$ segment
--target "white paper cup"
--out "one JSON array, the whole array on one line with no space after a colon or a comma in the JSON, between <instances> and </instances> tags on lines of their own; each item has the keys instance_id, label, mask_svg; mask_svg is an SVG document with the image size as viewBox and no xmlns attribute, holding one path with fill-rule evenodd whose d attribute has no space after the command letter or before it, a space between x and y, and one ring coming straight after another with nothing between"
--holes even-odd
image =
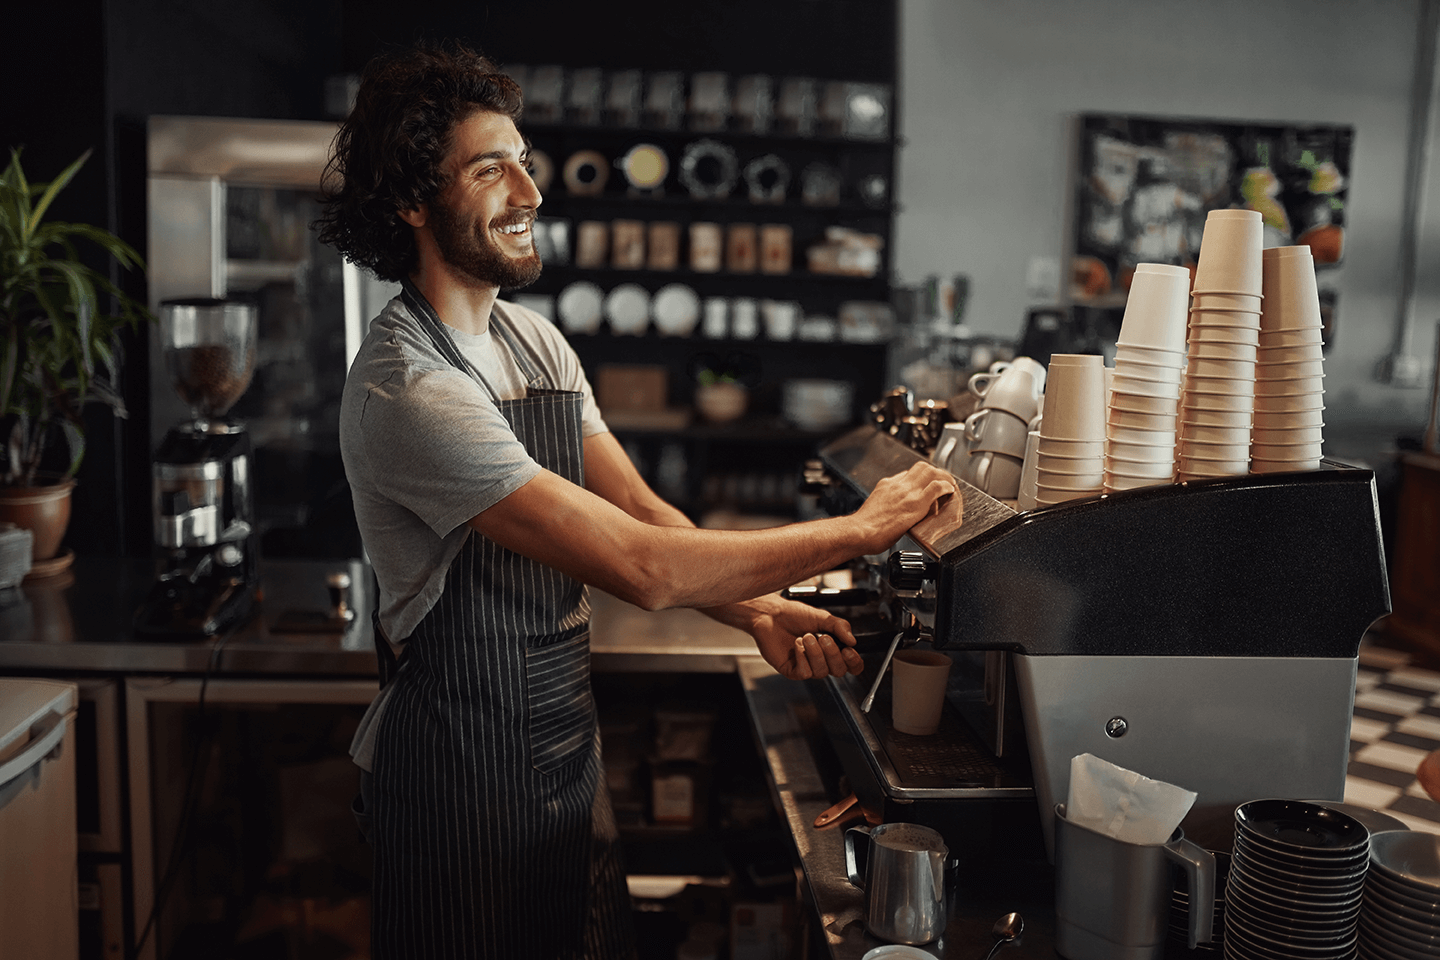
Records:
<instances>
[{"instance_id":1,"label":"white paper cup","mask_svg":"<svg viewBox=\"0 0 1440 960\"><path fill-rule=\"evenodd\" d=\"M1177 438L1177 430L1173 427L1159 430L1130 428L1107 421L1107 438L1112 444L1118 442L1143 446L1173 446Z\"/></svg>"},{"instance_id":2,"label":"white paper cup","mask_svg":"<svg viewBox=\"0 0 1440 960\"><path fill-rule=\"evenodd\" d=\"M1263 444L1252 444L1250 452L1251 458L1267 461L1278 461L1291 462L1316 460L1322 456L1323 442L1311 442L1309 443Z\"/></svg>"},{"instance_id":3,"label":"white paper cup","mask_svg":"<svg viewBox=\"0 0 1440 960\"><path fill-rule=\"evenodd\" d=\"M1210 325L1193 323L1189 328L1188 341L1192 346L1197 343L1211 341L1215 342L1260 345L1261 335L1258 326Z\"/></svg>"},{"instance_id":4,"label":"white paper cup","mask_svg":"<svg viewBox=\"0 0 1440 960\"><path fill-rule=\"evenodd\" d=\"M1114 368L1114 374L1159 383L1180 383L1183 375L1183 365L1156 364L1138 360L1117 357Z\"/></svg>"},{"instance_id":5,"label":"white paper cup","mask_svg":"<svg viewBox=\"0 0 1440 960\"><path fill-rule=\"evenodd\" d=\"M1153 480L1163 480L1172 477L1175 471L1175 462L1173 458L1160 461L1130 461L1117 458L1109 458L1106 463L1106 472L1115 475Z\"/></svg>"},{"instance_id":6,"label":"white paper cup","mask_svg":"<svg viewBox=\"0 0 1440 960\"><path fill-rule=\"evenodd\" d=\"M1042 490L1062 491L1068 494L1074 494L1099 489L1103 482L1103 461L1097 460L1090 471L1084 474L1065 474L1053 473L1040 466L1037 475L1037 497Z\"/></svg>"},{"instance_id":7,"label":"white paper cup","mask_svg":"<svg viewBox=\"0 0 1440 960\"><path fill-rule=\"evenodd\" d=\"M1249 429L1253 422L1252 409L1238 410L1191 409L1183 410L1181 423L1195 425L1226 428L1238 428Z\"/></svg>"},{"instance_id":8,"label":"white paper cup","mask_svg":"<svg viewBox=\"0 0 1440 960\"><path fill-rule=\"evenodd\" d=\"M1038 475L1042 477L1093 477L1102 467L1102 458L1069 458L1052 456L1038 452L1036 456ZM1053 486L1065 486L1066 484L1056 482Z\"/></svg>"},{"instance_id":9,"label":"white paper cup","mask_svg":"<svg viewBox=\"0 0 1440 960\"><path fill-rule=\"evenodd\" d=\"M1161 414L1146 413L1115 407L1113 403L1107 414L1107 428L1114 427L1131 430L1168 432L1174 434L1179 421L1177 408L1171 407L1169 412Z\"/></svg>"},{"instance_id":10,"label":"white paper cup","mask_svg":"<svg viewBox=\"0 0 1440 960\"><path fill-rule=\"evenodd\" d=\"M1047 437L1043 422L1038 440L1037 452L1053 456L1072 458L1097 458L1103 456L1105 442L1103 438L1098 440L1078 441Z\"/></svg>"},{"instance_id":11,"label":"white paper cup","mask_svg":"<svg viewBox=\"0 0 1440 960\"><path fill-rule=\"evenodd\" d=\"M1045 416L1043 436L1079 440L1103 440L1106 396L1104 360L1098 355L1053 354L1050 361L1044 406Z\"/></svg>"},{"instance_id":12,"label":"white paper cup","mask_svg":"<svg viewBox=\"0 0 1440 960\"><path fill-rule=\"evenodd\" d=\"M1306 461L1269 461L1261 459L1252 459L1251 464L1251 472L1256 474L1294 472L1319 469L1320 463L1320 457Z\"/></svg>"},{"instance_id":13,"label":"white paper cup","mask_svg":"<svg viewBox=\"0 0 1440 960\"><path fill-rule=\"evenodd\" d=\"M1300 443L1323 443L1323 425L1298 425L1281 428L1254 428L1251 435L1252 453L1255 445L1265 446L1274 444L1281 445Z\"/></svg>"},{"instance_id":14,"label":"white paper cup","mask_svg":"<svg viewBox=\"0 0 1440 960\"><path fill-rule=\"evenodd\" d=\"M1254 416L1254 428L1260 430L1307 429L1324 427L1323 408L1314 409L1277 412L1257 409Z\"/></svg>"},{"instance_id":15,"label":"white paper cup","mask_svg":"<svg viewBox=\"0 0 1440 960\"><path fill-rule=\"evenodd\" d=\"M1289 380L1280 380L1268 379L1255 381L1255 397L1286 397L1305 396L1323 392L1323 375Z\"/></svg>"},{"instance_id":16,"label":"white paper cup","mask_svg":"<svg viewBox=\"0 0 1440 960\"><path fill-rule=\"evenodd\" d=\"M1256 363L1256 378L1267 380L1288 380L1304 378L1322 377L1324 373L1324 362L1319 359Z\"/></svg>"},{"instance_id":17,"label":"white paper cup","mask_svg":"<svg viewBox=\"0 0 1440 960\"><path fill-rule=\"evenodd\" d=\"M1217 426L1192 423L1185 423L1181 432L1183 438L1188 444L1197 441L1209 444L1232 445L1248 445L1251 440L1251 427Z\"/></svg>"},{"instance_id":18,"label":"white paper cup","mask_svg":"<svg viewBox=\"0 0 1440 960\"><path fill-rule=\"evenodd\" d=\"M1299 345L1260 347L1257 353L1257 363L1264 365L1279 363L1324 362L1323 346L1317 343Z\"/></svg>"},{"instance_id":19,"label":"white paper cup","mask_svg":"<svg viewBox=\"0 0 1440 960\"><path fill-rule=\"evenodd\" d=\"M1215 360L1223 360L1253 363L1257 361L1260 349L1253 344L1212 341L1194 341L1191 345L1188 357Z\"/></svg>"},{"instance_id":20,"label":"white paper cup","mask_svg":"<svg viewBox=\"0 0 1440 960\"><path fill-rule=\"evenodd\" d=\"M1099 496L1104 492L1103 476L1093 489L1081 490L1072 490L1048 488L1042 484L1037 485L1037 506L1051 506L1073 501Z\"/></svg>"},{"instance_id":21,"label":"white paper cup","mask_svg":"<svg viewBox=\"0 0 1440 960\"><path fill-rule=\"evenodd\" d=\"M1302 329L1321 326L1321 319L1314 263L1307 247L1301 254L1299 248L1271 248L1263 258L1265 304L1262 319L1262 330Z\"/></svg>"},{"instance_id":22,"label":"white paper cup","mask_svg":"<svg viewBox=\"0 0 1440 960\"><path fill-rule=\"evenodd\" d=\"M1143 379L1118 371L1113 378L1113 391L1119 393L1165 399L1178 400L1181 389L1181 380L1162 382Z\"/></svg>"},{"instance_id":23,"label":"white paper cup","mask_svg":"<svg viewBox=\"0 0 1440 960\"><path fill-rule=\"evenodd\" d=\"M1117 341L1116 360L1117 364L1120 360L1133 360L1178 368L1183 366L1185 357L1185 350L1167 350L1150 348Z\"/></svg>"},{"instance_id":24,"label":"white paper cup","mask_svg":"<svg viewBox=\"0 0 1440 960\"><path fill-rule=\"evenodd\" d=\"M1263 224L1261 216L1256 210L1210 210L1205 223L1194 279L1193 289L1205 291L1225 291L1255 296L1263 295L1261 255L1263 244Z\"/></svg>"},{"instance_id":25,"label":"white paper cup","mask_svg":"<svg viewBox=\"0 0 1440 960\"><path fill-rule=\"evenodd\" d=\"M1262 329L1258 338L1258 343L1261 348L1313 346L1323 347L1323 328L1318 325L1301 329L1292 329L1268 331Z\"/></svg>"},{"instance_id":26,"label":"white paper cup","mask_svg":"<svg viewBox=\"0 0 1440 960\"><path fill-rule=\"evenodd\" d=\"M1190 289L1190 274L1187 268L1166 264L1139 264L1136 269L1127 298L1119 338L1124 343L1172 351L1183 349Z\"/></svg>"},{"instance_id":27,"label":"white paper cup","mask_svg":"<svg viewBox=\"0 0 1440 960\"><path fill-rule=\"evenodd\" d=\"M1192 291L1192 309L1219 310L1233 310L1254 313L1262 312L1263 297L1259 296L1221 291L1205 291L1196 289Z\"/></svg>"},{"instance_id":28,"label":"white paper cup","mask_svg":"<svg viewBox=\"0 0 1440 960\"><path fill-rule=\"evenodd\" d=\"M892 675L892 724L897 731L914 735L929 735L936 732L941 717L951 660L947 655L936 651L914 650L901 650L893 656L890 668Z\"/></svg>"},{"instance_id":29,"label":"white paper cup","mask_svg":"<svg viewBox=\"0 0 1440 960\"><path fill-rule=\"evenodd\" d=\"M1106 493L1122 492L1124 491L1168 484L1172 478L1163 479L1132 477L1107 472L1104 481L1104 489Z\"/></svg>"},{"instance_id":30,"label":"white paper cup","mask_svg":"<svg viewBox=\"0 0 1440 960\"><path fill-rule=\"evenodd\" d=\"M1040 436L1038 430L1031 430L1027 437L1027 444L1022 469L1020 485L1017 497L1019 510L1024 511L1034 509L1036 505L1036 487L1038 479L1038 447Z\"/></svg>"},{"instance_id":31,"label":"white paper cup","mask_svg":"<svg viewBox=\"0 0 1440 960\"><path fill-rule=\"evenodd\" d=\"M1255 380L1255 365L1253 361L1214 359L1193 354L1187 359L1186 376L1193 378L1210 378L1228 380Z\"/></svg>"},{"instance_id":32,"label":"white paper cup","mask_svg":"<svg viewBox=\"0 0 1440 960\"><path fill-rule=\"evenodd\" d=\"M1154 416L1174 416L1178 410L1178 398L1166 397L1155 397L1131 393L1121 390L1112 390L1109 399L1109 409Z\"/></svg>"}]
</instances>

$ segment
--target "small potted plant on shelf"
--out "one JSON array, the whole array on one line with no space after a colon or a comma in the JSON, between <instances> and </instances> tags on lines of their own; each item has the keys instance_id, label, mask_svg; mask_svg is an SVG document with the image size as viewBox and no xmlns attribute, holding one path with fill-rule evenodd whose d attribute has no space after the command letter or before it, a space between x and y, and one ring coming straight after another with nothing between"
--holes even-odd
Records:
<instances>
[{"instance_id":1,"label":"small potted plant on shelf","mask_svg":"<svg viewBox=\"0 0 1440 960\"><path fill-rule=\"evenodd\" d=\"M89 157L89 150L48 183L29 183L22 169L19 150L12 148L10 163L0 175L0 443L0 522L10 521L34 532L34 563L57 560L70 511L70 493L85 451L84 407L101 402L123 417L127 413L117 386L121 356L120 332L154 318L144 306L126 295L103 274L81 260L77 243L93 243L124 269L144 269L139 253L114 235L94 225L45 220L47 210ZM57 435L65 441L66 467L42 473L45 452Z\"/></svg>"}]
</instances>

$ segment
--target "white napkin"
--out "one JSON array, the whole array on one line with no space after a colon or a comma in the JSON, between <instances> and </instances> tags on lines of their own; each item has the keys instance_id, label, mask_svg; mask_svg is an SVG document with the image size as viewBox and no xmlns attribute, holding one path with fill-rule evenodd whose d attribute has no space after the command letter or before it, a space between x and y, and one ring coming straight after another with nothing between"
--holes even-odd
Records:
<instances>
[{"instance_id":1,"label":"white napkin","mask_svg":"<svg viewBox=\"0 0 1440 960\"><path fill-rule=\"evenodd\" d=\"M1166 842L1197 799L1196 793L1168 783L1151 779L1086 753L1072 757L1066 815L1068 820L1120 841L1139 844L1158 844Z\"/></svg>"}]
</instances>

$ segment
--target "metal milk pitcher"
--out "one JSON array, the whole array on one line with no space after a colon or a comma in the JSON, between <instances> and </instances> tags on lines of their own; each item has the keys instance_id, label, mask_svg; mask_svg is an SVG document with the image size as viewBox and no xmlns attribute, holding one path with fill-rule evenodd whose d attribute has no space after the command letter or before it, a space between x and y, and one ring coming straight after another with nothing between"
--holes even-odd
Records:
<instances>
[{"instance_id":1,"label":"metal milk pitcher","mask_svg":"<svg viewBox=\"0 0 1440 960\"><path fill-rule=\"evenodd\" d=\"M852 827L845 834L845 855L848 880L868 894L864 925L874 936L896 943L916 945L934 942L944 932L946 917L944 893L944 871L948 850L940 834L931 828L910 823L887 823L872 828ZM866 838L868 851L863 877L858 866L856 851L857 836Z\"/></svg>"}]
</instances>

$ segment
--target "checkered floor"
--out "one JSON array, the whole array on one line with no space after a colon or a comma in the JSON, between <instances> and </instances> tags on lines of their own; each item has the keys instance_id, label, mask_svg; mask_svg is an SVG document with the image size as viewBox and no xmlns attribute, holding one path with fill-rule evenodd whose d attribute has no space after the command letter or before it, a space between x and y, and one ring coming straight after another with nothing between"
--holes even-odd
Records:
<instances>
[{"instance_id":1,"label":"checkered floor","mask_svg":"<svg viewBox=\"0 0 1440 960\"><path fill-rule=\"evenodd\" d=\"M1416 781L1415 772L1423 756L1440 747L1440 672L1411 665L1409 656L1403 652L1365 643L1360 652L1345 801L1387 812L1418 830L1440 833L1440 804L1429 798Z\"/></svg>"}]
</instances>

